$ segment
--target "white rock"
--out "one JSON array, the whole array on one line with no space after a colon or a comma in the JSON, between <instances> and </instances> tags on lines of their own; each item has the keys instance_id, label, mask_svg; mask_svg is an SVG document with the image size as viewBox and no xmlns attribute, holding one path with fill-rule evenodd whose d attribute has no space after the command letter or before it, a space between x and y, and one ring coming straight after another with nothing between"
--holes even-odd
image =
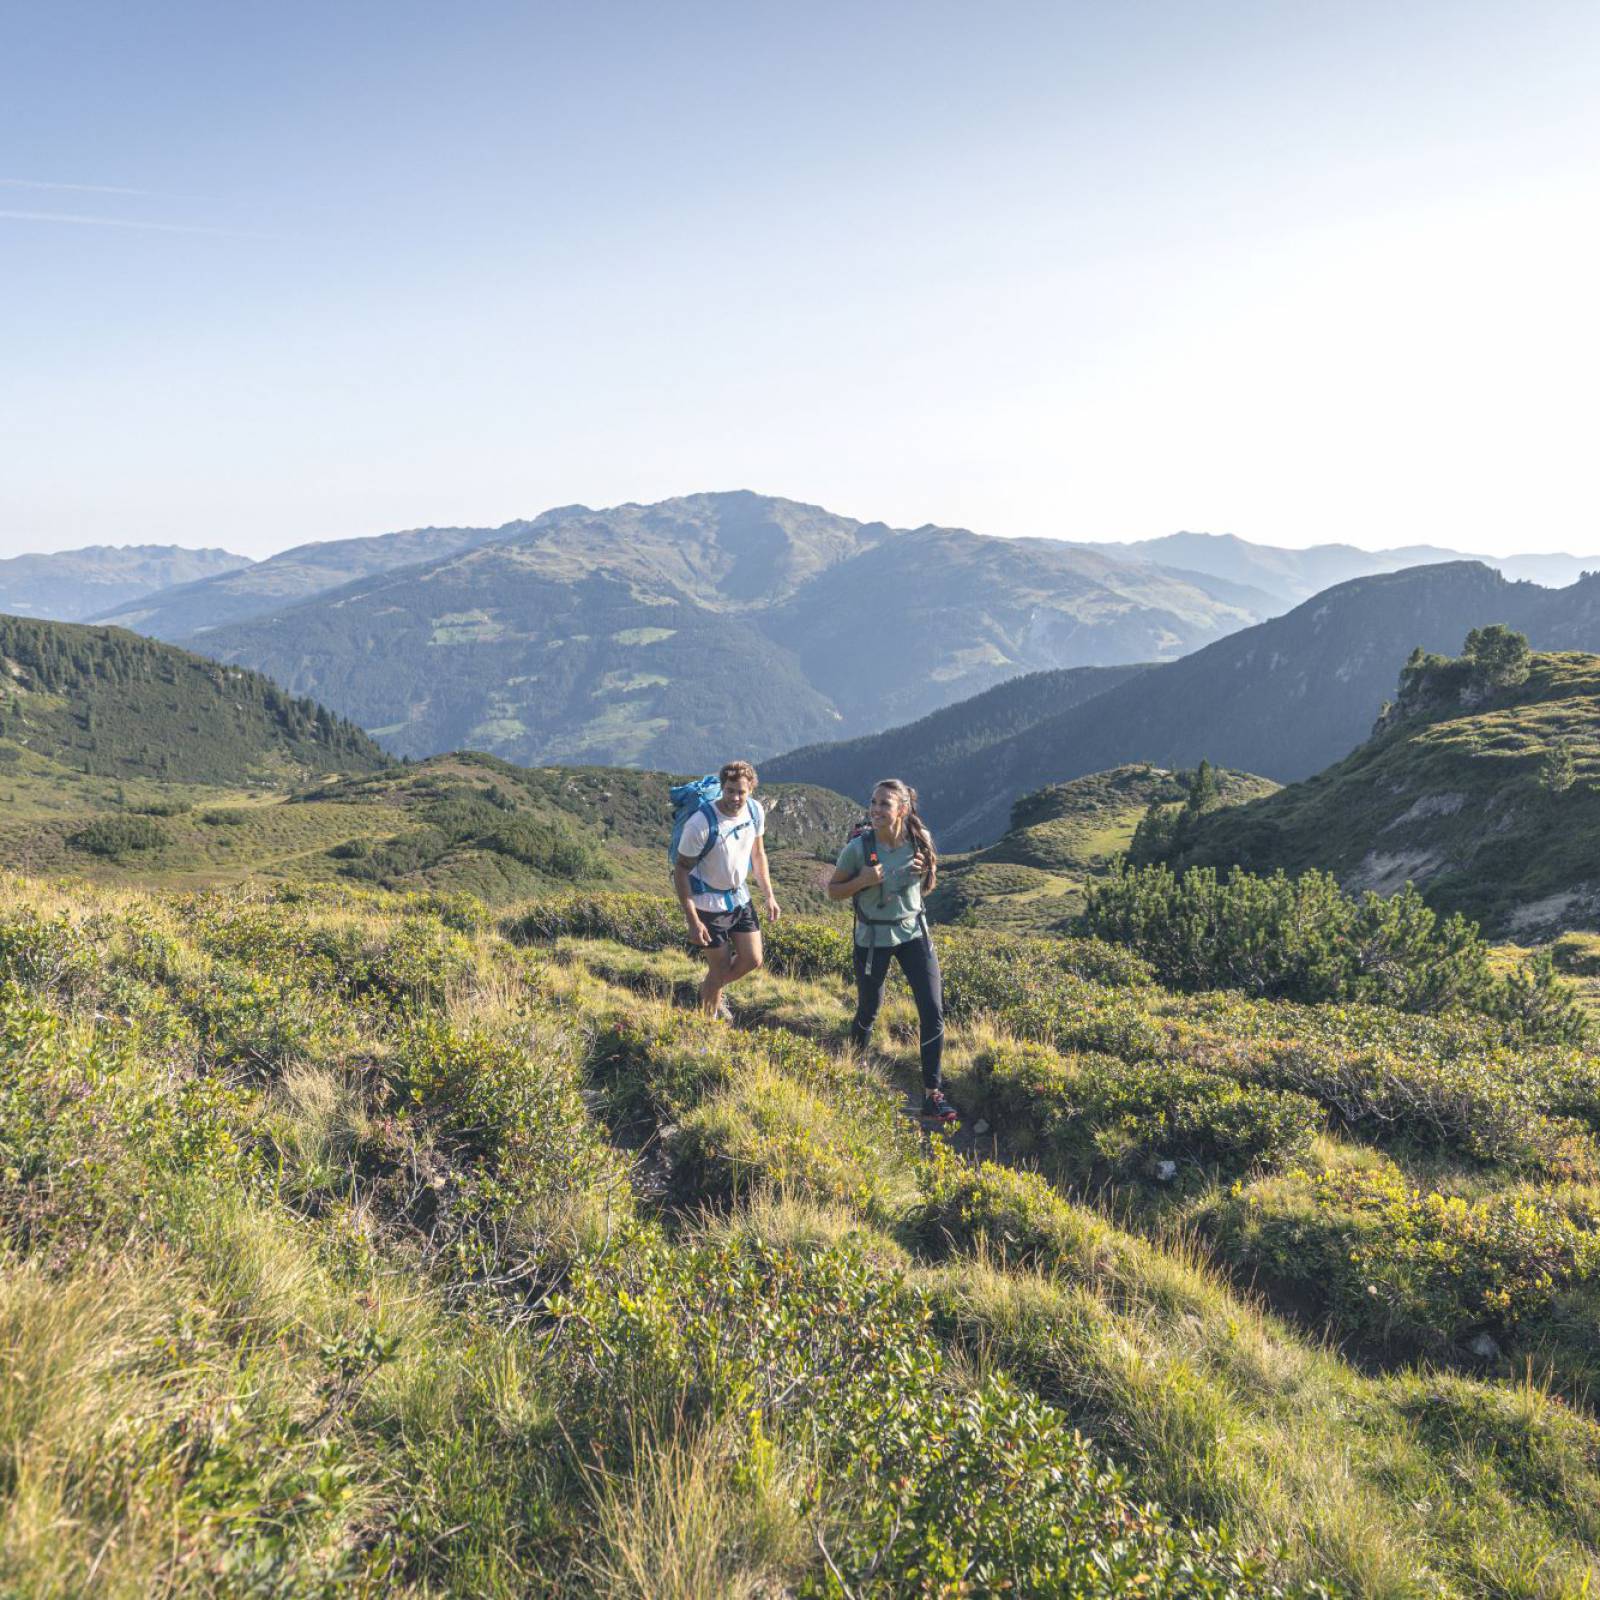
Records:
<instances>
[{"instance_id":1,"label":"white rock","mask_svg":"<svg viewBox=\"0 0 1600 1600\"><path fill-rule=\"evenodd\" d=\"M1157 1162L1154 1169L1156 1178L1160 1181L1169 1181L1175 1178L1178 1170L1177 1163L1172 1160L1162 1160Z\"/></svg>"},{"instance_id":2,"label":"white rock","mask_svg":"<svg viewBox=\"0 0 1600 1600\"><path fill-rule=\"evenodd\" d=\"M974 1123L971 1130L974 1136L983 1136L991 1133L991 1127L987 1120L981 1119Z\"/></svg>"},{"instance_id":3,"label":"white rock","mask_svg":"<svg viewBox=\"0 0 1600 1600\"><path fill-rule=\"evenodd\" d=\"M1488 1360L1499 1360L1502 1354L1501 1349L1496 1340L1487 1332L1480 1332L1469 1342L1468 1349L1475 1355Z\"/></svg>"}]
</instances>

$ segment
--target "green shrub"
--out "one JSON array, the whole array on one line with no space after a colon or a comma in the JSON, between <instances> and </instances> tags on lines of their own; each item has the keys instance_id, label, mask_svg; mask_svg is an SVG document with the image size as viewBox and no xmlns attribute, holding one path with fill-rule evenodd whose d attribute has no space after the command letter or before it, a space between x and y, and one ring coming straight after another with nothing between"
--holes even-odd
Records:
<instances>
[{"instance_id":1,"label":"green shrub","mask_svg":"<svg viewBox=\"0 0 1600 1600\"><path fill-rule=\"evenodd\" d=\"M1560 936L1550 948L1556 968L1575 977L1600 977L1600 933L1584 932L1568 932Z\"/></svg>"},{"instance_id":2,"label":"green shrub","mask_svg":"<svg viewBox=\"0 0 1600 1600\"><path fill-rule=\"evenodd\" d=\"M163 818L169 818L187 814L192 808L192 803L189 799L175 798L164 798L131 805L126 809L133 814Z\"/></svg>"},{"instance_id":3,"label":"green shrub","mask_svg":"<svg viewBox=\"0 0 1600 1600\"><path fill-rule=\"evenodd\" d=\"M522 813L496 823L477 840L483 847L520 862L548 876L572 880L583 878L605 878L612 875L609 861L601 850L579 836L565 824Z\"/></svg>"},{"instance_id":4,"label":"green shrub","mask_svg":"<svg viewBox=\"0 0 1600 1600\"><path fill-rule=\"evenodd\" d=\"M620 893L566 895L535 901L501 925L506 938L525 944L552 943L562 937L609 939L646 952L687 946L687 934L681 910L675 901L653 895Z\"/></svg>"},{"instance_id":5,"label":"green shrub","mask_svg":"<svg viewBox=\"0 0 1600 1600\"><path fill-rule=\"evenodd\" d=\"M1312 870L1293 880L1281 871L1264 878L1237 869L1223 879L1211 868L1193 868L1179 877L1165 866L1131 867L1091 888L1082 921L1092 932L1129 946L1149 961L1163 982L1180 989L1234 988L1250 995L1318 1003L1357 1000L1423 1013L1465 1007L1512 1022L1528 1038L1578 1041L1587 1027L1571 996L1548 973L1496 978L1476 926L1457 915L1441 921L1411 884L1392 897L1344 895L1333 876Z\"/></svg>"},{"instance_id":6,"label":"green shrub","mask_svg":"<svg viewBox=\"0 0 1600 1600\"><path fill-rule=\"evenodd\" d=\"M818 922L786 918L764 928L764 956L767 969L778 976L809 979L831 977L850 979L852 931Z\"/></svg>"},{"instance_id":7,"label":"green shrub","mask_svg":"<svg viewBox=\"0 0 1600 1600\"><path fill-rule=\"evenodd\" d=\"M1070 1203L1035 1173L985 1162L975 1167L941 1155L924 1172L924 1200L909 1225L925 1254L937 1259L949 1254L969 1255L981 1253L1006 1262L1093 1283L1112 1270L1118 1254L1112 1230L1092 1212Z\"/></svg>"},{"instance_id":8,"label":"green shrub","mask_svg":"<svg viewBox=\"0 0 1600 1600\"><path fill-rule=\"evenodd\" d=\"M236 827L245 825L251 818L250 809L241 807L211 809L201 813L200 820L209 826Z\"/></svg>"},{"instance_id":9,"label":"green shrub","mask_svg":"<svg viewBox=\"0 0 1600 1600\"><path fill-rule=\"evenodd\" d=\"M1022 1044L988 1050L974 1063L973 1108L1003 1131L1010 1148L1020 1155L1037 1154L1064 1181L1079 1187L1128 1176L1174 1178L1192 1169L1211 1176L1236 1176L1255 1169L1281 1167L1304 1153L1324 1114L1303 1094L1274 1090L1175 1060L1130 1062L1099 1054L1064 1056L1046 1047Z\"/></svg>"},{"instance_id":10,"label":"green shrub","mask_svg":"<svg viewBox=\"0 0 1600 1600\"><path fill-rule=\"evenodd\" d=\"M557 1309L560 1331L555 1351L571 1369L573 1419L608 1453L619 1454L637 1437L641 1402L680 1428L730 1413L741 1418L739 1458L754 1462L785 1438L802 1439L818 1470L809 1476L799 1510L816 1529L824 1557L800 1587L805 1595L1017 1594L1089 1597L1278 1595L1268 1564L1224 1535L1175 1523L1130 1497L1124 1480L1069 1428L1059 1412L1000 1378L984 1379L962 1393L945 1385L925 1303L898 1279L883 1275L850 1246L807 1252L736 1242L674 1253L661 1249L636 1255L623 1278L581 1273Z\"/></svg>"},{"instance_id":11,"label":"green shrub","mask_svg":"<svg viewBox=\"0 0 1600 1600\"><path fill-rule=\"evenodd\" d=\"M1391 1166L1339 1170L1237 1190L1208 1213L1205 1226L1224 1258L1285 1284L1360 1338L1410 1353L1445 1350L1479 1329L1492 1328L1503 1336L1550 1310L1556 1295L1593 1281L1600 1266L1600 1214L1581 1208L1575 1212L1556 1195L1492 1194L1476 1201L1418 1189Z\"/></svg>"},{"instance_id":12,"label":"green shrub","mask_svg":"<svg viewBox=\"0 0 1600 1600\"><path fill-rule=\"evenodd\" d=\"M69 837L68 842L79 851L111 859L119 859L128 855L159 850L168 842L168 833L154 817L135 815L112 815L95 819Z\"/></svg>"}]
</instances>

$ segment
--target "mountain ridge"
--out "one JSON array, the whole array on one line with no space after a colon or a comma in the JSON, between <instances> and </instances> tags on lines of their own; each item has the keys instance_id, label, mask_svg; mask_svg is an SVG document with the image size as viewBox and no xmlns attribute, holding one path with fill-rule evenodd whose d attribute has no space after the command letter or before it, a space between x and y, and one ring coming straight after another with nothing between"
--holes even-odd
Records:
<instances>
[{"instance_id":1,"label":"mountain ridge","mask_svg":"<svg viewBox=\"0 0 1600 1600\"><path fill-rule=\"evenodd\" d=\"M1410 649L1452 650L1470 628L1502 621L1522 630L1541 648L1564 649L1600 644L1600 576L1557 591L1508 581L1479 562L1432 565L1356 579L1320 594L1285 615L1226 636L1175 662L1155 664L1136 677L953 761L902 764L902 775L921 789L932 825L951 847L965 848L997 839L1018 794L1130 762L1175 769L1193 767L1202 759L1285 783L1305 778L1346 754L1365 738ZM801 762L781 756L775 765L787 778L802 779L829 759L820 751Z\"/></svg>"}]
</instances>

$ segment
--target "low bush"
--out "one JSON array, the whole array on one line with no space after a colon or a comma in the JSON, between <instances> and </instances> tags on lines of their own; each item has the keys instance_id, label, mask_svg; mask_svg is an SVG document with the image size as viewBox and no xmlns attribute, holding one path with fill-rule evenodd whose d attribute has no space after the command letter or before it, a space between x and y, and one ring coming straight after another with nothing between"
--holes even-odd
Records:
<instances>
[{"instance_id":1,"label":"low bush","mask_svg":"<svg viewBox=\"0 0 1600 1600\"><path fill-rule=\"evenodd\" d=\"M250 819L251 814L248 808L235 807L211 809L201 813L200 820L207 825L225 827L236 827L245 825Z\"/></svg>"},{"instance_id":2,"label":"low bush","mask_svg":"<svg viewBox=\"0 0 1600 1600\"><path fill-rule=\"evenodd\" d=\"M611 876L610 862L602 851L559 822L523 814L497 822L477 839L482 846L532 868L546 876L563 879L604 878Z\"/></svg>"},{"instance_id":3,"label":"low bush","mask_svg":"<svg viewBox=\"0 0 1600 1600\"><path fill-rule=\"evenodd\" d=\"M1067 1201L1037 1174L984 1162L975 1168L945 1156L937 1157L924 1171L924 1198L908 1227L924 1254L936 1260L948 1255L984 1254L991 1259L1095 1284L1113 1270L1120 1252L1113 1232L1099 1217Z\"/></svg>"},{"instance_id":4,"label":"low bush","mask_svg":"<svg viewBox=\"0 0 1600 1600\"><path fill-rule=\"evenodd\" d=\"M639 1406L679 1429L734 1415L740 1419L738 1456L749 1463L802 1439L816 1470L808 1476L799 1510L815 1530L819 1562L794 1585L804 1595L874 1597L944 1593L1121 1596L1142 1592L1178 1597L1283 1594L1267 1562L1218 1533L1171 1521L1131 1497L1123 1479L1070 1429L1058 1411L997 1377L961 1391L945 1384L924 1301L847 1245L808 1252L738 1241L674 1253L662 1249L633 1259L622 1282L603 1275L580 1276L557 1308L556 1353L573 1372L572 1411L603 1450L620 1454L639 1436Z\"/></svg>"},{"instance_id":5,"label":"low bush","mask_svg":"<svg viewBox=\"0 0 1600 1600\"><path fill-rule=\"evenodd\" d=\"M69 837L68 842L75 848L86 853L110 859L119 859L130 855L160 850L168 841L167 831L155 817L135 815L113 815L94 819Z\"/></svg>"},{"instance_id":6,"label":"low bush","mask_svg":"<svg viewBox=\"0 0 1600 1600\"><path fill-rule=\"evenodd\" d=\"M765 966L777 976L809 979L831 977L849 980L851 975L851 951L853 936L849 929L830 926L824 923L786 918L765 928L763 938Z\"/></svg>"},{"instance_id":7,"label":"low bush","mask_svg":"<svg viewBox=\"0 0 1600 1600\"><path fill-rule=\"evenodd\" d=\"M1548 1313L1557 1295L1593 1283L1600 1268L1600 1213L1564 1204L1559 1196L1509 1192L1472 1200L1416 1188L1390 1165L1293 1177L1237 1190L1203 1212L1203 1226L1223 1258L1282 1286L1360 1339L1409 1354L1447 1350L1482 1329L1505 1337Z\"/></svg>"},{"instance_id":8,"label":"low bush","mask_svg":"<svg viewBox=\"0 0 1600 1600\"><path fill-rule=\"evenodd\" d=\"M1061 1180L1077 1187L1129 1176L1172 1179L1189 1170L1224 1178L1285 1165L1303 1153L1324 1117L1319 1107L1304 1094L1275 1090L1176 1060L1131 1062L1099 1054L1063 1055L1043 1045L998 1046L977 1057L969 1091L975 1110L1001 1129L1015 1154L1040 1157Z\"/></svg>"},{"instance_id":9,"label":"low bush","mask_svg":"<svg viewBox=\"0 0 1600 1600\"><path fill-rule=\"evenodd\" d=\"M687 946L687 936L682 913L675 901L656 896L631 893L603 893L556 896L535 901L501 923L502 933L515 942L527 944L551 943L562 937L609 939L645 952Z\"/></svg>"},{"instance_id":10,"label":"low bush","mask_svg":"<svg viewBox=\"0 0 1600 1600\"><path fill-rule=\"evenodd\" d=\"M189 800L177 798L165 798L131 805L127 808L130 813L139 815L162 818L168 818L184 815L191 811L193 803Z\"/></svg>"},{"instance_id":11,"label":"low bush","mask_svg":"<svg viewBox=\"0 0 1600 1600\"><path fill-rule=\"evenodd\" d=\"M1459 916L1440 919L1411 884L1388 899L1370 892L1360 897L1345 895L1331 875L1312 870L1293 880L1281 871L1264 878L1236 869L1223 879L1211 868L1194 868L1179 876L1163 865L1128 868L1091 888L1082 919L1087 930L1131 947L1148 960L1163 982L1179 989L1234 988L1252 996L1287 998L1313 1003L1358 1000L1424 1013L1463 1006L1508 1021L1530 1038L1577 1042L1587 1034L1587 1022L1571 996L1545 971L1496 977L1477 927Z\"/></svg>"}]
</instances>

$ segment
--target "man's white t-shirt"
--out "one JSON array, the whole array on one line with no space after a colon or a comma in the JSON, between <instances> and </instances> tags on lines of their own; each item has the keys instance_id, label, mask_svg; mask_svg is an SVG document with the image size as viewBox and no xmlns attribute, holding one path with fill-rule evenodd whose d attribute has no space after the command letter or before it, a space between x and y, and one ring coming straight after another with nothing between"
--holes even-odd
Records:
<instances>
[{"instance_id":1,"label":"man's white t-shirt","mask_svg":"<svg viewBox=\"0 0 1600 1600\"><path fill-rule=\"evenodd\" d=\"M718 837L716 843L699 864L691 868L691 874L718 892L692 894L692 901L697 909L714 911L732 909L747 903L750 897L746 886L755 839L764 831L764 815L758 829L747 801L736 815L729 817L718 808L717 819ZM708 835L708 822L702 813L696 812L684 826L678 845L678 855L693 860L705 845Z\"/></svg>"}]
</instances>

